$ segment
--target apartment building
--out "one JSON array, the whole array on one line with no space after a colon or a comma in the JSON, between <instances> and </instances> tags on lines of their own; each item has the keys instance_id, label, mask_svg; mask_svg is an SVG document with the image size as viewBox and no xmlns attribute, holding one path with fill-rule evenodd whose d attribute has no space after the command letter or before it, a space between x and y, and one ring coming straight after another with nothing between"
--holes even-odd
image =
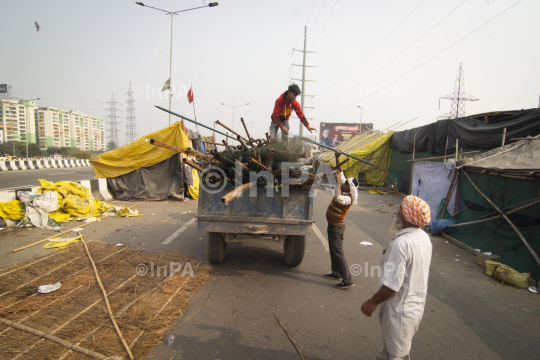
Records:
<instances>
[{"instance_id":1,"label":"apartment building","mask_svg":"<svg viewBox=\"0 0 540 360\"><path fill-rule=\"evenodd\" d=\"M40 149L45 150L49 147L75 147L82 150L106 150L104 123L101 118L86 115L74 110L64 110L51 107L37 107L34 101L0 99L0 142L13 141L20 141L25 142L27 138L29 143L39 143Z\"/></svg>"},{"instance_id":2,"label":"apartment building","mask_svg":"<svg viewBox=\"0 0 540 360\"><path fill-rule=\"evenodd\" d=\"M0 139L2 142L9 141L26 141L27 136L29 142L36 142L35 121L35 111L36 103L33 101L22 101L2 99L0 102L0 128L1 134Z\"/></svg>"}]
</instances>

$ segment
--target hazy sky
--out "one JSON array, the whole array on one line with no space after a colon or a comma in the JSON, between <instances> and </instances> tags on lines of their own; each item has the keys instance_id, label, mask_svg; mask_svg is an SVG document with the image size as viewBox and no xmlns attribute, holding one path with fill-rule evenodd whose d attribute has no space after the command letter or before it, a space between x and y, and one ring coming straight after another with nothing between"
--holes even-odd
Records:
<instances>
[{"instance_id":1,"label":"hazy sky","mask_svg":"<svg viewBox=\"0 0 540 360\"><path fill-rule=\"evenodd\" d=\"M400 1L326 0L219 0L219 6L182 13L174 17L172 83L177 89L173 102L173 110L193 119L193 109L184 96L193 82L197 120L209 125L217 119L231 126L233 109L219 104L237 105L251 103L235 109L236 129L240 129L240 115L246 120L253 135L262 136L268 129L275 100L287 87L292 78L302 78L300 69L290 63L302 64L301 54L291 49L302 49L304 25L308 30L307 49L317 53L308 55L307 77L306 94L316 96L306 99L306 115L318 130L320 122L358 122L362 105L362 122L374 123L375 128L384 129L399 121L419 118L398 130L429 124L450 110L450 101L442 99L439 111L439 98L452 93L459 65L463 64L466 92L480 99L465 106L469 114L537 107L540 90L540 51L538 47L540 0L404 0ZM112 92L124 117L126 94L130 81L139 93L135 103L138 136L144 135L168 125L168 115L151 105L168 106L167 93L160 91L169 74L170 15L136 5L134 1L4 1L0 2L0 82L12 85L12 96L25 99L40 97L38 105L77 110L89 115L103 117ZM209 2L201 0L164 1L148 0L147 5L175 11L201 6ZM125 120L120 126L119 143L125 144ZM299 119L291 119L292 133L298 133ZM41 26L40 32L35 31L34 20ZM470 34L494 17L492 21Z\"/></svg>"}]
</instances>

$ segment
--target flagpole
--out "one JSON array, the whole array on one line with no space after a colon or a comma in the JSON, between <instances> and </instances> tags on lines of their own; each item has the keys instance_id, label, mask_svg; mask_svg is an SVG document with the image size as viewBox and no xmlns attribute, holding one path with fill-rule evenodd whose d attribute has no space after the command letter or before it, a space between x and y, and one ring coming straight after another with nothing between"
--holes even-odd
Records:
<instances>
[{"instance_id":1,"label":"flagpole","mask_svg":"<svg viewBox=\"0 0 540 360\"><path fill-rule=\"evenodd\" d=\"M190 88L192 99L193 97L193 104L194 116L194 120L197 121L195 111L194 98L192 84L191 82L191 88ZM198 127L196 123L196 129L198 133Z\"/></svg>"},{"instance_id":2,"label":"flagpole","mask_svg":"<svg viewBox=\"0 0 540 360\"><path fill-rule=\"evenodd\" d=\"M173 30L173 18L174 14L175 13L171 12L171 30L170 51L170 68L169 89L170 93L169 98L169 111L172 111L172 58ZM171 113L169 113L169 127L171 124Z\"/></svg>"}]
</instances>

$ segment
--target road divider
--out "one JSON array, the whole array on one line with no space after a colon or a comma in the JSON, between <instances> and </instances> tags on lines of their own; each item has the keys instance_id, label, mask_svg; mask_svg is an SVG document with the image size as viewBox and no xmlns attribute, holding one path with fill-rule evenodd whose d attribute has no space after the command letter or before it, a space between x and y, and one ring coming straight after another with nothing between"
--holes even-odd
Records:
<instances>
[{"instance_id":1,"label":"road divider","mask_svg":"<svg viewBox=\"0 0 540 360\"><path fill-rule=\"evenodd\" d=\"M0 160L0 171L7 171L28 170L58 168L77 167L81 167L92 166L88 159L83 159L71 160L64 159L60 160Z\"/></svg>"}]
</instances>

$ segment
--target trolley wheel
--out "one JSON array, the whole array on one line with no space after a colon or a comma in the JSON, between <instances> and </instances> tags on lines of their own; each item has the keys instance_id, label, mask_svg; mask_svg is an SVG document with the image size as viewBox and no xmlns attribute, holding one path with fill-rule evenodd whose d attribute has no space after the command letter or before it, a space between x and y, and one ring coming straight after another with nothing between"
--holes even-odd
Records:
<instances>
[{"instance_id":1,"label":"trolley wheel","mask_svg":"<svg viewBox=\"0 0 540 360\"><path fill-rule=\"evenodd\" d=\"M218 264L222 263L224 258L227 245L225 241L225 237L221 233L215 232L209 232L207 235L206 246L206 250L208 261L213 264Z\"/></svg>"},{"instance_id":2,"label":"trolley wheel","mask_svg":"<svg viewBox=\"0 0 540 360\"><path fill-rule=\"evenodd\" d=\"M295 266L299 265L302 261L304 256L305 246L305 235L290 235L285 238L284 245L284 255L286 263L291 266Z\"/></svg>"}]
</instances>

